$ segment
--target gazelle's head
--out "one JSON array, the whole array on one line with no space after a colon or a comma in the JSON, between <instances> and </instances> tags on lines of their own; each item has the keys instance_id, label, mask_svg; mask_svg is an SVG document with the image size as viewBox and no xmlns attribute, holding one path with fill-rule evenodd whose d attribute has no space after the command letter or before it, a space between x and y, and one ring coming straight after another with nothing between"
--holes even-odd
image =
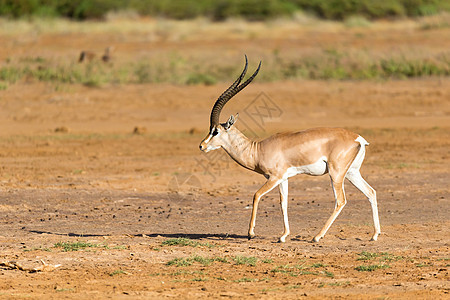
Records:
<instances>
[{"instance_id":1,"label":"gazelle's head","mask_svg":"<svg viewBox=\"0 0 450 300\"><path fill-rule=\"evenodd\" d=\"M229 143L230 139L231 128L237 119L238 113L235 118L232 114L226 123L219 124L210 129L210 131L206 138L201 142L199 147L201 151L208 152L217 149L221 148L224 144Z\"/></svg>"},{"instance_id":2,"label":"gazelle's head","mask_svg":"<svg viewBox=\"0 0 450 300\"><path fill-rule=\"evenodd\" d=\"M201 142L199 147L201 151L208 152L219 148L231 141L230 136L233 124L237 121L238 114L235 118L232 114L227 122L220 124L219 119L221 111L226 103L235 95L248 85L257 75L261 66L261 61L258 67L251 77L248 78L244 83L240 84L246 73L248 64L247 56L245 56L245 67L238 79L226 90L222 94L215 103L211 112L209 133L203 141Z\"/></svg>"}]
</instances>

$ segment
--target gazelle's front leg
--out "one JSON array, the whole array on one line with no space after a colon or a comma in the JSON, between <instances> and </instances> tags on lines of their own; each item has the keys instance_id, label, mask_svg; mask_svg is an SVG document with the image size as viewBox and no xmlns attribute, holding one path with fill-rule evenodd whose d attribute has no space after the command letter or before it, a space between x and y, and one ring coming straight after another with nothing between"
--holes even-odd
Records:
<instances>
[{"instance_id":1,"label":"gazelle's front leg","mask_svg":"<svg viewBox=\"0 0 450 300\"><path fill-rule=\"evenodd\" d=\"M280 197L280 201L283 218L284 226L284 230L283 234L280 238L280 242L285 242L287 237L290 233L288 218L288 214L287 210L288 206L288 180L284 180L286 181L282 181L279 185Z\"/></svg>"},{"instance_id":2,"label":"gazelle's front leg","mask_svg":"<svg viewBox=\"0 0 450 300\"><path fill-rule=\"evenodd\" d=\"M274 178L270 177L266 183L256 192L253 198L253 205L251 218L249 227L248 236L249 239L253 238L255 235L254 231L255 223L257 212L259 202L261 197L272 190L274 187L280 183L280 181L278 178Z\"/></svg>"}]
</instances>

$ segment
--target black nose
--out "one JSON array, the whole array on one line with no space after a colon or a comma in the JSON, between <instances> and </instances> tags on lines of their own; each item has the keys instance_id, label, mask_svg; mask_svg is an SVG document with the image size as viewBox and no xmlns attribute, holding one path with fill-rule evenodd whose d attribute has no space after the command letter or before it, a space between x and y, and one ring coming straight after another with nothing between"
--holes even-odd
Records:
<instances>
[{"instance_id":1,"label":"black nose","mask_svg":"<svg viewBox=\"0 0 450 300\"><path fill-rule=\"evenodd\" d=\"M202 150L202 145L199 145L199 149Z\"/></svg>"}]
</instances>

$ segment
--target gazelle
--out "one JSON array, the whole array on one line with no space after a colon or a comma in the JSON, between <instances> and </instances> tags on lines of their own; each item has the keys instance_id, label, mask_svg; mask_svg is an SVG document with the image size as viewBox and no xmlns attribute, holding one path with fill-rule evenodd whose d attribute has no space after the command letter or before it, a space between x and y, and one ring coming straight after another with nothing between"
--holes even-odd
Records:
<instances>
[{"instance_id":1,"label":"gazelle","mask_svg":"<svg viewBox=\"0 0 450 300\"><path fill-rule=\"evenodd\" d=\"M245 55L245 67L238 79L218 98L213 107L210 117L210 126L209 133L199 146L200 150L207 152L221 148L225 150L232 159L242 166L265 176L268 181L254 194L252 212L248 234L249 240L255 236L254 230L259 200L274 188L279 186L281 208L284 222L284 230L279 242L285 242L287 237L290 233L287 210L288 206L288 179L298 174L317 176L329 173L335 198L335 209L319 233L314 237L313 241L318 242L326 233L346 204L344 188L345 177L368 198L371 204L374 226L374 232L371 239L375 241L380 233L380 228L376 196L376 192L362 177L359 170L365 156L365 147L369 144L362 136L341 128L315 128L297 132L279 133L260 141L253 141L249 139L234 126L237 118L231 115L227 122L220 124L219 119L221 111L226 103L253 80L260 70L261 62L251 77L241 84L247 70L248 61Z\"/></svg>"}]
</instances>

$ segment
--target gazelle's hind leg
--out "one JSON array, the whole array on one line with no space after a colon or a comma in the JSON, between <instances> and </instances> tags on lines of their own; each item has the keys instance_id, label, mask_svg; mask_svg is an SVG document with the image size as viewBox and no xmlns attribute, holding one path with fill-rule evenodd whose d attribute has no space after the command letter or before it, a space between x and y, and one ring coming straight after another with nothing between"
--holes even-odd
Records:
<instances>
[{"instance_id":1,"label":"gazelle's hind leg","mask_svg":"<svg viewBox=\"0 0 450 300\"><path fill-rule=\"evenodd\" d=\"M381 231L378 213L376 192L362 177L360 173L360 168L364 159L365 155L365 147L368 143L362 138L360 138L361 147L355 159L349 169L345 177L358 189L368 198L371 204L374 226L374 233L371 240L376 241Z\"/></svg>"},{"instance_id":2,"label":"gazelle's hind leg","mask_svg":"<svg viewBox=\"0 0 450 300\"><path fill-rule=\"evenodd\" d=\"M349 153L354 155L353 161L342 160L338 157L334 159L328 161L327 168L328 166L328 172L330 176L335 198L335 207L333 212L319 233L314 237L313 241L318 242L324 236L335 220L339 215L347 202L344 189L344 181L347 173L349 169L355 165L358 165L358 170L364 158L364 146L360 147L356 147L352 149L353 153L349 152ZM357 139L356 141L361 142ZM365 140L363 140L366 144Z\"/></svg>"},{"instance_id":3,"label":"gazelle's hind leg","mask_svg":"<svg viewBox=\"0 0 450 300\"><path fill-rule=\"evenodd\" d=\"M286 240L286 238L290 233L288 218L288 214L287 210L288 206L288 180L284 180L286 181L282 181L279 185L280 197L280 201L283 218L284 230L283 234L280 238L280 242L284 243Z\"/></svg>"},{"instance_id":4,"label":"gazelle's hind leg","mask_svg":"<svg viewBox=\"0 0 450 300\"><path fill-rule=\"evenodd\" d=\"M333 212L319 233L314 237L313 242L317 242L324 237L326 233L340 213L346 204L346 200L343 181L344 180L343 176L333 176L331 172L330 173L331 180L335 198L335 208Z\"/></svg>"},{"instance_id":5,"label":"gazelle's hind leg","mask_svg":"<svg viewBox=\"0 0 450 300\"><path fill-rule=\"evenodd\" d=\"M371 204L374 226L374 233L371 240L376 241L378 236L381 232L379 220L377 204L376 191L364 180L359 171L359 169L351 168L345 177L357 188L368 198Z\"/></svg>"}]
</instances>

